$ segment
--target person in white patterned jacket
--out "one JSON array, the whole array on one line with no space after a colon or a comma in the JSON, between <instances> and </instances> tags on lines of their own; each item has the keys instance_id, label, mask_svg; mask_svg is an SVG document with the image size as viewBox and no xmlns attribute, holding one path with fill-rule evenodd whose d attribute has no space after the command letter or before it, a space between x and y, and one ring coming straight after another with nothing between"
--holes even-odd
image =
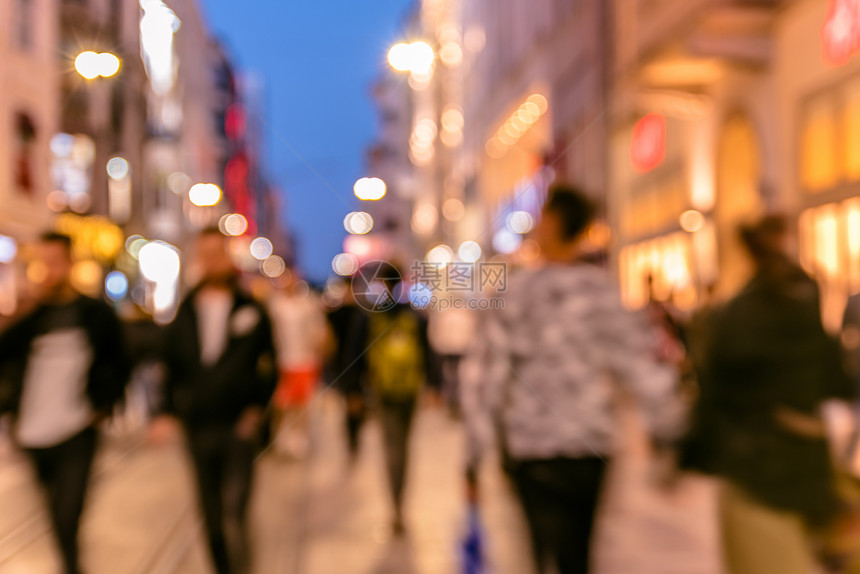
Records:
<instances>
[{"instance_id":1,"label":"person in white patterned jacket","mask_svg":"<svg viewBox=\"0 0 860 574\"><path fill-rule=\"evenodd\" d=\"M485 312L479 334L463 366L462 400L468 439L468 488L473 501L478 499L477 473L480 456L494 435L527 517L538 572L557 571L561 574L588 573L590 541L594 516L618 426L612 411L614 383L621 384L638 399L655 442L666 443L680 434L683 406L677 395L678 375L675 366L661 361L653 328L644 313L627 312L621 305L619 293L607 271L582 261L581 242L596 210L583 193L574 188L557 186L551 192L533 236L541 248L542 263L536 268L519 270L510 275L502 309Z\"/></svg>"}]
</instances>

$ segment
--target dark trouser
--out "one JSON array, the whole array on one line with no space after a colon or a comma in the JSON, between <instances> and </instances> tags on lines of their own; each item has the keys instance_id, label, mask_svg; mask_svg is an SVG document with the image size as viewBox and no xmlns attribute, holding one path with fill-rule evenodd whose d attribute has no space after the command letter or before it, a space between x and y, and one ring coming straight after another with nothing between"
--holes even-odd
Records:
<instances>
[{"instance_id":1,"label":"dark trouser","mask_svg":"<svg viewBox=\"0 0 860 574\"><path fill-rule=\"evenodd\" d=\"M459 371L460 365L462 361L462 355L450 354L440 356L440 363L443 385L442 391L448 407L453 415L458 415L460 411L459 398L460 394Z\"/></svg>"},{"instance_id":2,"label":"dark trouser","mask_svg":"<svg viewBox=\"0 0 860 574\"><path fill-rule=\"evenodd\" d=\"M91 470L97 444L97 430L88 428L66 441L53 447L28 450L34 464L38 478L46 493L52 523L61 554L65 574L76 574L80 572L78 545L78 532Z\"/></svg>"},{"instance_id":3,"label":"dark trouser","mask_svg":"<svg viewBox=\"0 0 860 574\"><path fill-rule=\"evenodd\" d=\"M408 452L410 433L416 405L416 399L393 401L381 400L379 406L387 468L390 489L396 517L399 521L401 517L402 504L408 461Z\"/></svg>"},{"instance_id":4,"label":"dark trouser","mask_svg":"<svg viewBox=\"0 0 860 574\"><path fill-rule=\"evenodd\" d=\"M366 416L365 398L362 392L358 391L351 391L345 394L346 408L346 415L345 420L349 452L351 456L357 456L360 443L360 432Z\"/></svg>"},{"instance_id":5,"label":"dark trouser","mask_svg":"<svg viewBox=\"0 0 860 574\"><path fill-rule=\"evenodd\" d=\"M559 459L523 461L517 464L513 473L513 479L528 522L535 560L540 574L546 572L550 565L554 564L560 574L588 574L589 568L590 542L596 509L606 468L606 462L597 458L569 459Z\"/></svg>"},{"instance_id":6,"label":"dark trouser","mask_svg":"<svg viewBox=\"0 0 860 574\"><path fill-rule=\"evenodd\" d=\"M195 468L200 502L205 521L206 531L213 563L218 574L237 574L246 572L249 566L249 548L246 518L252 480L253 463L257 452L257 443L238 438L232 427L189 428L188 435L190 449Z\"/></svg>"}]
</instances>

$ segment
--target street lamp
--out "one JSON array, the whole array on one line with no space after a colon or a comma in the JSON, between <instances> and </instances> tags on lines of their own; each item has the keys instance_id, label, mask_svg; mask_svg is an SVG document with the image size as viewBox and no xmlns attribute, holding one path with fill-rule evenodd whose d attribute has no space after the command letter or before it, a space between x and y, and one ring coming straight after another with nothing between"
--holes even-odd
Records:
<instances>
[{"instance_id":1,"label":"street lamp","mask_svg":"<svg viewBox=\"0 0 860 574\"><path fill-rule=\"evenodd\" d=\"M88 80L92 80L98 77L108 78L117 74L121 66L121 61L118 56L111 53L98 53L91 51L86 51L79 54L75 60L75 69L81 76Z\"/></svg>"},{"instance_id":2,"label":"street lamp","mask_svg":"<svg viewBox=\"0 0 860 574\"><path fill-rule=\"evenodd\" d=\"M400 72L409 72L414 75L419 76L426 76L432 72L433 67L436 55L433 49L427 42L420 41L416 41L411 43L399 43L392 47L388 54L388 61L392 68Z\"/></svg>"},{"instance_id":3,"label":"street lamp","mask_svg":"<svg viewBox=\"0 0 860 574\"><path fill-rule=\"evenodd\" d=\"M369 178L365 177L357 180L354 186L354 193L357 198L364 201L376 201L381 199L386 195L387 187L384 181L376 177Z\"/></svg>"}]
</instances>

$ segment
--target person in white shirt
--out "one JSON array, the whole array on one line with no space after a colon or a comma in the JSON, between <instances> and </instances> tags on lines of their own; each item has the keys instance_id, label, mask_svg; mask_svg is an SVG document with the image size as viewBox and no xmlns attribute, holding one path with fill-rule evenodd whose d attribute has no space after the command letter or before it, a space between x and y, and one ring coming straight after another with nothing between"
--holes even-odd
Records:
<instances>
[{"instance_id":1,"label":"person in white shirt","mask_svg":"<svg viewBox=\"0 0 860 574\"><path fill-rule=\"evenodd\" d=\"M8 406L15 416L14 439L32 458L38 478L44 488L65 574L79 574L78 531L97 442L97 424L108 416L123 397L130 369L119 320L108 304L79 295L71 286L72 246L70 237L47 232L35 247L32 275L39 279L34 287L37 303L35 308L10 326L0 337L0 368L11 373L13 402Z\"/></svg>"}]
</instances>

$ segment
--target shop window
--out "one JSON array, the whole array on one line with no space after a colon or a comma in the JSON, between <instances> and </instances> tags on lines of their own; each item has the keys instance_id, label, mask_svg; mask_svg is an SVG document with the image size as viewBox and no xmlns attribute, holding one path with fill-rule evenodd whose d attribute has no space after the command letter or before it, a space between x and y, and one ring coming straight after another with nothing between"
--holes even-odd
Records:
<instances>
[{"instance_id":1,"label":"shop window","mask_svg":"<svg viewBox=\"0 0 860 574\"><path fill-rule=\"evenodd\" d=\"M801 263L808 272L818 279L821 285L823 318L827 327L834 330L839 328L846 298L849 294L860 292L860 198L855 198L841 203L833 203L818 207L808 209L802 213L800 220L800 255Z\"/></svg>"},{"instance_id":2,"label":"shop window","mask_svg":"<svg viewBox=\"0 0 860 574\"><path fill-rule=\"evenodd\" d=\"M624 303L631 308L639 308L645 305L651 296L658 300L670 302L680 309L690 309L695 306L697 297L696 282L693 271L692 252L689 235L682 233L675 233L670 235L632 245L622 250L620 255L622 291Z\"/></svg>"},{"instance_id":3,"label":"shop window","mask_svg":"<svg viewBox=\"0 0 860 574\"><path fill-rule=\"evenodd\" d=\"M34 179L34 159L35 153L36 127L29 115L23 113L17 113L15 120L15 141L13 162L15 183L18 190L27 194L32 194L35 186Z\"/></svg>"},{"instance_id":4,"label":"shop window","mask_svg":"<svg viewBox=\"0 0 860 574\"><path fill-rule=\"evenodd\" d=\"M845 177L850 181L860 180L860 80L855 80L847 84L844 94L844 105L843 130L845 146L844 155Z\"/></svg>"},{"instance_id":5,"label":"shop window","mask_svg":"<svg viewBox=\"0 0 860 574\"><path fill-rule=\"evenodd\" d=\"M809 191L816 192L830 188L836 185L840 180L837 149L837 134L836 101L829 94L810 103L806 110L803 126L802 145L802 179L804 187Z\"/></svg>"}]
</instances>

